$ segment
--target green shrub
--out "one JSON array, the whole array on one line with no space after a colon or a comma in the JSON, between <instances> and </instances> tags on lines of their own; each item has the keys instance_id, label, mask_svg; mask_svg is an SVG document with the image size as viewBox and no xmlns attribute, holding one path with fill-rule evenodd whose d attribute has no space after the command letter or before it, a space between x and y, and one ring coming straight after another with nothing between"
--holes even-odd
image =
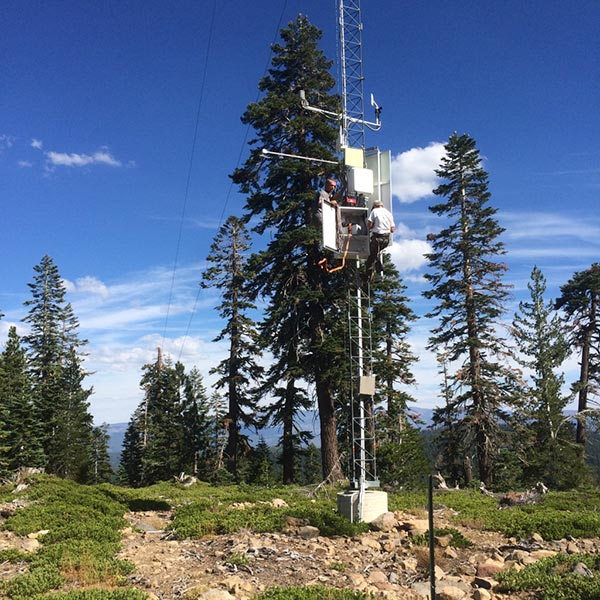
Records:
<instances>
[{"instance_id":1,"label":"green shrub","mask_svg":"<svg viewBox=\"0 0 600 600\"><path fill-rule=\"evenodd\" d=\"M3 583L3 592L13 600L29 600L31 596L43 593L60 588L63 584L64 580L56 567L48 566L18 576Z\"/></svg>"},{"instance_id":2,"label":"green shrub","mask_svg":"<svg viewBox=\"0 0 600 600\"><path fill-rule=\"evenodd\" d=\"M12 563L29 562L31 559L31 555L27 553L21 551L15 548L9 548L0 550L0 562L8 562Z\"/></svg>"},{"instance_id":3,"label":"green shrub","mask_svg":"<svg viewBox=\"0 0 600 600\"><path fill-rule=\"evenodd\" d=\"M511 570L499 573L497 577L500 584L499 591L508 592L536 592L542 600L600 600L600 557L596 555L571 555L559 554L527 566L522 571ZM582 562L593 572L593 577L587 577L572 573L573 565Z\"/></svg>"},{"instance_id":4,"label":"green shrub","mask_svg":"<svg viewBox=\"0 0 600 600\"><path fill-rule=\"evenodd\" d=\"M122 588L113 590L101 589L92 589L59 593L53 593L50 599L47 595L35 595L27 600L148 600L147 594L139 590L131 588Z\"/></svg>"},{"instance_id":5,"label":"green shrub","mask_svg":"<svg viewBox=\"0 0 600 600\"><path fill-rule=\"evenodd\" d=\"M465 537L461 532L453 528L434 528L434 538L437 536L443 536L450 535L451 539L449 545L456 548L466 548L472 546L472 542ZM429 530L423 535L415 536L411 539L415 545L428 545L429 541Z\"/></svg>"},{"instance_id":6,"label":"green shrub","mask_svg":"<svg viewBox=\"0 0 600 600\"><path fill-rule=\"evenodd\" d=\"M310 587L274 587L266 590L255 597L255 600L366 600L372 597L362 592L319 586L312 586Z\"/></svg>"}]
</instances>

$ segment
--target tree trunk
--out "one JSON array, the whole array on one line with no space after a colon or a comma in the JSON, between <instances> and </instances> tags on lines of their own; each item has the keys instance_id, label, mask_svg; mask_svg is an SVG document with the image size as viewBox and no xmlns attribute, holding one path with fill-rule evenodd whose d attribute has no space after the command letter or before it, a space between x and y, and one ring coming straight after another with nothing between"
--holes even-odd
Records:
<instances>
[{"instance_id":1,"label":"tree trunk","mask_svg":"<svg viewBox=\"0 0 600 600\"><path fill-rule=\"evenodd\" d=\"M282 475L284 484L290 484L295 482L295 473L294 464L295 462L293 436L293 410L295 391L295 382L291 378L288 382L286 390L286 404L283 421L282 450L281 460L283 471Z\"/></svg>"},{"instance_id":2,"label":"tree trunk","mask_svg":"<svg viewBox=\"0 0 600 600\"><path fill-rule=\"evenodd\" d=\"M343 479L343 473L340 465L337 440L337 426L334 408L333 394L327 381L319 380L319 375L316 386L319 411L322 466L323 479L333 483Z\"/></svg>"}]
</instances>

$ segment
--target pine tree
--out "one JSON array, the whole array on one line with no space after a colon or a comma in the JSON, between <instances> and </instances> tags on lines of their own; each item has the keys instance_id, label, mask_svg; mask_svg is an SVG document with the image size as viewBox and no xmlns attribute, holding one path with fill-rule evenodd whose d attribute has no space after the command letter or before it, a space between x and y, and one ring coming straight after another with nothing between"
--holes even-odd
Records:
<instances>
[{"instance_id":1,"label":"pine tree","mask_svg":"<svg viewBox=\"0 0 600 600\"><path fill-rule=\"evenodd\" d=\"M553 301L545 301L546 281L540 269L534 266L529 284L530 300L519 302L519 312L514 316L512 332L520 352L519 363L531 373L531 385L526 396L525 421L518 433L525 466L525 484L530 485L541 480L552 489L573 487L575 477L579 479L582 475L581 471L573 460L572 443L569 434L571 428L563 413L569 398L561 393L565 375L556 373L568 356L569 350L563 334L564 325L559 315L555 313Z\"/></svg>"},{"instance_id":2,"label":"pine tree","mask_svg":"<svg viewBox=\"0 0 600 600\"><path fill-rule=\"evenodd\" d=\"M88 342L78 337L78 321L70 304L65 301L66 290L57 268L52 259L47 254L35 268L34 282L28 284L33 299L24 302L30 309L23 321L29 324L30 332L23 339L27 347L28 367L32 382L33 406L35 418L41 426L40 441L46 455L46 467L49 472L76 479L86 476L89 465L85 457L90 457L92 421L87 400L92 391L83 389L83 381L87 374L82 367L83 355L81 348Z\"/></svg>"},{"instance_id":3,"label":"pine tree","mask_svg":"<svg viewBox=\"0 0 600 600\"><path fill-rule=\"evenodd\" d=\"M271 459L271 453L268 445L265 440L261 437L256 447L251 454L248 472L247 483L263 486L273 485L274 481L273 465Z\"/></svg>"},{"instance_id":4,"label":"pine tree","mask_svg":"<svg viewBox=\"0 0 600 600\"><path fill-rule=\"evenodd\" d=\"M213 449L211 445L211 426L209 413L210 409L207 393L202 376L197 368L193 367L185 378L182 400L183 447L181 456L182 470L208 480L211 473L211 465L214 464Z\"/></svg>"},{"instance_id":5,"label":"pine tree","mask_svg":"<svg viewBox=\"0 0 600 600\"><path fill-rule=\"evenodd\" d=\"M254 323L247 313L255 307L249 299L244 287L249 278L246 253L250 246L250 238L243 221L232 215L220 229L211 247L211 253L207 259L213 266L206 270L203 277L203 282L206 287L213 286L221 291L222 303L218 308L220 315L225 321L225 326L214 341L229 340L228 356L210 372L220 375L215 387L225 389L228 402L228 412L226 416L229 424L227 445L225 452L227 459L227 467L233 475L237 476L239 458L248 443L241 433L241 425L250 426L256 424L256 399L250 390L256 386L263 372L262 367L255 362L259 356L258 337Z\"/></svg>"},{"instance_id":6,"label":"pine tree","mask_svg":"<svg viewBox=\"0 0 600 600\"><path fill-rule=\"evenodd\" d=\"M251 142L251 154L243 167L236 170L232 177L247 197L246 219L257 221L254 231L259 234L270 233L266 249L254 255L250 263L255 276L253 287L254 295L266 297L272 310L271 320L280 323L289 318L300 324L294 344L302 350L301 366L304 378L315 386L319 411L323 476L332 480L341 479L336 432L337 427L334 405L337 383L343 379L339 369L344 359L330 335L333 322L340 316L338 307L345 289L336 284L338 278L327 275L318 265L321 256L319 248L320 233L313 223L313 202L320 177L327 174L321 163L285 158L265 162L261 149L266 148L290 154L333 160L335 155L336 129L321 116L303 109L298 95L303 89L309 103L331 111L338 110L338 99L329 93L335 83L329 72L331 64L317 47L321 32L302 15L281 31L282 44L274 44L272 64L267 76L260 81L259 88L265 95L257 102L249 105L241 120L255 129L256 137ZM280 349L278 354L283 357L290 354Z\"/></svg>"},{"instance_id":7,"label":"pine tree","mask_svg":"<svg viewBox=\"0 0 600 600\"><path fill-rule=\"evenodd\" d=\"M109 437L108 430L109 424L105 423L100 426L92 429L91 455L89 461L91 467L87 483L95 484L107 482L111 481L114 475L110 460L108 449Z\"/></svg>"},{"instance_id":8,"label":"pine tree","mask_svg":"<svg viewBox=\"0 0 600 600\"><path fill-rule=\"evenodd\" d=\"M128 485L132 487L139 487L143 485L143 460L145 429L145 417L144 404L141 404L134 412L128 424L124 437L122 448L118 473L118 482L122 485Z\"/></svg>"},{"instance_id":9,"label":"pine tree","mask_svg":"<svg viewBox=\"0 0 600 600\"><path fill-rule=\"evenodd\" d=\"M579 349L581 353L579 381L575 384L574 389L578 397L578 413L576 441L581 447L581 455L583 459L587 436L587 416L590 396L598 396L598 386L600 382L600 320L598 315L600 300L600 263L595 263L585 271L577 272L565 285L561 286L561 295L556 302L556 308L564 312L568 321L569 331L569 340L572 346Z\"/></svg>"},{"instance_id":10,"label":"pine tree","mask_svg":"<svg viewBox=\"0 0 600 600\"><path fill-rule=\"evenodd\" d=\"M27 371L26 360L26 354L15 327L10 326L5 348L0 358L0 400L3 416L3 428L2 437L4 448L3 456L5 460L4 465L7 471L12 472L24 467L40 467L44 465L45 461L43 450L40 444L40 425L34 415L32 397L31 381Z\"/></svg>"},{"instance_id":11,"label":"pine tree","mask_svg":"<svg viewBox=\"0 0 600 600\"><path fill-rule=\"evenodd\" d=\"M429 208L433 213L446 218L447 226L438 233L427 235L433 251L428 255L432 271L425 276L431 286L424 296L437 300L437 306L426 316L439 318L439 324L432 332L429 347L435 349L447 344L450 363L458 362L458 368L451 377L461 387L461 393L455 397L455 418L462 419L474 438L479 478L487 485L492 484L495 454L501 445L503 408L515 402L515 375L504 366L505 346L495 328L510 293L501 278L507 267L497 259L506 252L499 237L503 231L495 219L496 208L489 206L488 175L482 167L479 152L472 137L453 133L445 147L446 153L436 174L445 181L433 191L437 196L444 197L444 201Z\"/></svg>"},{"instance_id":12,"label":"pine tree","mask_svg":"<svg viewBox=\"0 0 600 600\"><path fill-rule=\"evenodd\" d=\"M64 359L64 363L60 371L59 389L60 393L53 411L53 430L47 446L48 465L51 472L61 477L81 482L88 482L93 468L91 463L93 432L93 420L89 410L88 399L93 389L83 389L82 384L87 374L81 366L81 358L77 355L75 347L71 347Z\"/></svg>"},{"instance_id":13,"label":"pine tree","mask_svg":"<svg viewBox=\"0 0 600 600\"><path fill-rule=\"evenodd\" d=\"M414 401L406 391L406 386L416 383L410 367L417 359L412 353L407 338L411 322L417 318L408 305L408 299L405 294L406 287L388 255L383 255L384 275L371 286L372 296L371 306L372 316L373 370L380 384L375 397L375 405L380 407L376 418L377 461L379 478L386 483L393 482L407 487L423 485L427 474L430 470L419 431L412 419L408 404Z\"/></svg>"},{"instance_id":14,"label":"pine tree","mask_svg":"<svg viewBox=\"0 0 600 600\"><path fill-rule=\"evenodd\" d=\"M184 366L179 362L173 366L170 360L164 360L159 348L156 362L144 365L141 386L146 393L143 401L142 450L141 460L142 472L141 480L143 485L150 485L157 482L170 480L182 471L183 436L184 432L182 414L181 391L184 378Z\"/></svg>"}]
</instances>

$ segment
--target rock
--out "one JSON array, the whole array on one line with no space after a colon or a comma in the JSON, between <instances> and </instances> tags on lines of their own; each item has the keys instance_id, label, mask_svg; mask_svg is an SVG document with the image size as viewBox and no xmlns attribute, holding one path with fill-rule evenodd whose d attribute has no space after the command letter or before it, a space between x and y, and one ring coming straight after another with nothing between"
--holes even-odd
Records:
<instances>
[{"instance_id":1,"label":"rock","mask_svg":"<svg viewBox=\"0 0 600 600\"><path fill-rule=\"evenodd\" d=\"M439 590L439 593L436 588L436 595L437 599L442 600L461 600L467 597L467 593L462 589L458 587L451 585L446 585Z\"/></svg>"},{"instance_id":2,"label":"rock","mask_svg":"<svg viewBox=\"0 0 600 600\"><path fill-rule=\"evenodd\" d=\"M428 520L422 519L413 519L415 520L405 522L405 523L399 526L408 531L410 535L414 536L423 535L429 530L429 525Z\"/></svg>"},{"instance_id":3,"label":"rock","mask_svg":"<svg viewBox=\"0 0 600 600\"><path fill-rule=\"evenodd\" d=\"M361 591L368 585L363 575L359 573L350 573L346 576L352 585L352 588Z\"/></svg>"},{"instance_id":4,"label":"rock","mask_svg":"<svg viewBox=\"0 0 600 600\"><path fill-rule=\"evenodd\" d=\"M38 551L41 546L40 542L36 539L24 539L21 546L22 550L27 553L32 553Z\"/></svg>"},{"instance_id":5,"label":"rock","mask_svg":"<svg viewBox=\"0 0 600 600\"><path fill-rule=\"evenodd\" d=\"M493 589L495 582L493 579L484 577L475 577L473 581L473 585L480 589L491 590Z\"/></svg>"},{"instance_id":6,"label":"rock","mask_svg":"<svg viewBox=\"0 0 600 600\"><path fill-rule=\"evenodd\" d=\"M290 530L297 529L303 526L308 524L308 520L289 516L286 516L284 520L284 530Z\"/></svg>"},{"instance_id":7,"label":"rock","mask_svg":"<svg viewBox=\"0 0 600 600\"><path fill-rule=\"evenodd\" d=\"M279 508L288 507L288 505L286 501L280 498L273 498L275 499L271 500L271 505L276 508Z\"/></svg>"},{"instance_id":8,"label":"rock","mask_svg":"<svg viewBox=\"0 0 600 600\"><path fill-rule=\"evenodd\" d=\"M216 589L210 589L199 596L199 600L235 600L235 597L228 592L224 590Z\"/></svg>"},{"instance_id":9,"label":"rock","mask_svg":"<svg viewBox=\"0 0 600 600\"><path fill-rule=\"evenodd\" d=\"M400 578L396 572L391 572L388 577L388 580L390 584L397 585L400 583Z\"/></svg>"},{"instance_id":10,"label":"rock","mask_svg":"<svg viewBox=\"0 0 600 600\"><path fill-rule=\"evenodd\" d=\"M574 542L569 542L567 545L566 549L566 553L569 554L576 554L580 552L578 545Z\"/></svg>"},{"instance_id":11,"label":"rock","mask_svg":"<svg viewBox=\"0 0 600 600\"><path fill-rule=\"evenodd\" d=\"M368 535L365 535L360 538L360 543L362 546L371 548L375 550L380 551L381 549L381 544L377 540L372 537Z\"/></svg>"},{"instance_id":12,"label":"rock","mask_svg":"<svg viewBox=\"0 0 600 600\"><path fill-rule=\"evenodd\" d=\"M398 526L398 522L393 512L386 512L379 516L370 523L371 528L377 531L387 532L391 531Z\"/></svg>"},{"instance_id":13,"label":"rock","mask_svg":"<svg viewBox=\"0 0 600 600\"><path fill-rule=\"evenodd\" d=\"M530 553L524 550L516 549L507 555L506 560L509 561L521 562L522 564L530 555Z\"/></svg>"},{"instance_id":14,"label":"rock","mask_svg":"<svg viewBox=\"0 0 600 600\"><path fill-rule=\"evenodd\" d=\"M537 533L533 533L530 539L531 543L536 544L540 544L544 542L544 541L543 537L539 534Z\"/></svg>"},{"instance_id":15,"label":"rock","mask_svg":"<svg viewBox=\"0 0 600 600\"><path fill-rule=\"evenodd\" d=\"M497 573L503 570L505 567L504 563L502 562L491 559L487 559L486 561L477 565L476 576L481 577L493 577Z\"/></svg>"},{"instance_id":16,"label":"rock","mask_svg":"<svg viewBox=\"0 0 600 600\"><path fill-rule=\"evenodd\" d=\"M422 582L417 582L412 585L412 589L419 597L429 599L430 597L430 583L427 581L420 581Z\"/></svg>"},{"instance_id":17,"label":"rock","mask_svg":"<svg viewBox=\"0 0 600 600\"><path fill-rule=\"evenodd\" d=\"M448 548L452 540L453 537L450 533L449 535L435 536L434 535L434 539L435 545L441 548Z\"/></svg>"},{"instance_id":18,"label":"rock","mask_svg":"<svg viewBox=\"0 0 600 600\"><path fill-rule=\"evenodd\" d=\"M369 574L367 578L367 582L371 584L375 584L388 583L388 578L386 574L382 571L378 569L373 569Z\"/></svg>"},{"instance_id":19,"label":"rock","mask_svg":"<svg viewBox=\"0 0 600 600\"><path fill-rule=\"evenodd\" d=\"M27 538L32 539L37 539L41 536L46 534L49 533L49 530L45 529L46 530L42 530L35 532L33 532L27 535Z\"/></svg>"},{"instance_id":20,"label":"rock","mask_svg":"<svg viewBox=\"0 0 600 600\"><path fill-rule=\"evenodd\" d=\"M492 599L492 595L488 590L484 589L476 589L473 593L473 597L472 595L473 600L490 600Z\"/></svg>"},{"instance_id":21,"label":"rock","mask_svg":"<svg viewBox=\"0 0 600 600\"><path fill-rule=\"evenodd\" d=\"M400 568L405 571L412 572L416 572L418 566L418 562L416 558L412 556L403 559L398 563Z\"/></svg>"},{"instance_id":22,"label":"rock","mask_svg":"<svg viewBox=\"0 0 600 600\"><path fill-rule=\"evenodd\" d=\"M319 536L320 532L318 528L308 525L300 527L297 533L301 538L306 539L313 539Z\"/></svg>"},{"instance_id":23,"label":"rock","mask_svg":"<svg viewBox=\"0 0 600 600\"><path fill-rule=\"evenodd\" d=\"M550 550L536 550L530 553L530 558L532 558L535 562L544 558L548 558L556 555L557 553L556 551Z\"/></svg>"},{"instance_id":24,"label":"rock","mask_svg":"<svg viewBox=\"0 0 600 600\"><path fill-rule=\"evenodd\" d=\"M243 579L238 575L234 575L226 579L224 583L227 587L228 591L236 597L236 598L241 595L254 595L255 589L253 585Z\"/></svg>"},{"instance_id":25,"label":"rock","mask_svg":"<svg viewBox=\"0 0 600 600\"><path fill-rule=\"evenodd\" d=\"M581 562L580 562L573 566L572 572L573 574L582 576L587 577L594 577L594 575L592 571L585 564Z\"/></svg>"},{"instance_id":26,"label":"rock","mask_svg":"<svg viewBox=\"0 0 600 600\"><path fill-rule=\"evenodd\" d=\"M454 548L449 546L444 549L444 553L443 553L446 558L452 559L456 559L458 556L458 552Z\"/></svg>"}]
</instances>

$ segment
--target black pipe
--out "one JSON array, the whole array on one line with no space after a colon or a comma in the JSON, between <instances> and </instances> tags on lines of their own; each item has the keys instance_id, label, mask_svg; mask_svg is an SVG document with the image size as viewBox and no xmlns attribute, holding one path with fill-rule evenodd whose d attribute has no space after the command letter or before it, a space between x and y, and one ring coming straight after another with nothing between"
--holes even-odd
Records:
<instances>
[{"instance_id":1,"label":"black pipe","mask_svg":"<svg viewBox=\"0 0 600 600\"><path fill-rule=\"evenodd\" d=\"M433 475L430 473L428 483L428 507L429 529L429 556L430 578L430 600L436 600L435 570L434 536L433 504Z\"/></svg>"}]
</instances>

